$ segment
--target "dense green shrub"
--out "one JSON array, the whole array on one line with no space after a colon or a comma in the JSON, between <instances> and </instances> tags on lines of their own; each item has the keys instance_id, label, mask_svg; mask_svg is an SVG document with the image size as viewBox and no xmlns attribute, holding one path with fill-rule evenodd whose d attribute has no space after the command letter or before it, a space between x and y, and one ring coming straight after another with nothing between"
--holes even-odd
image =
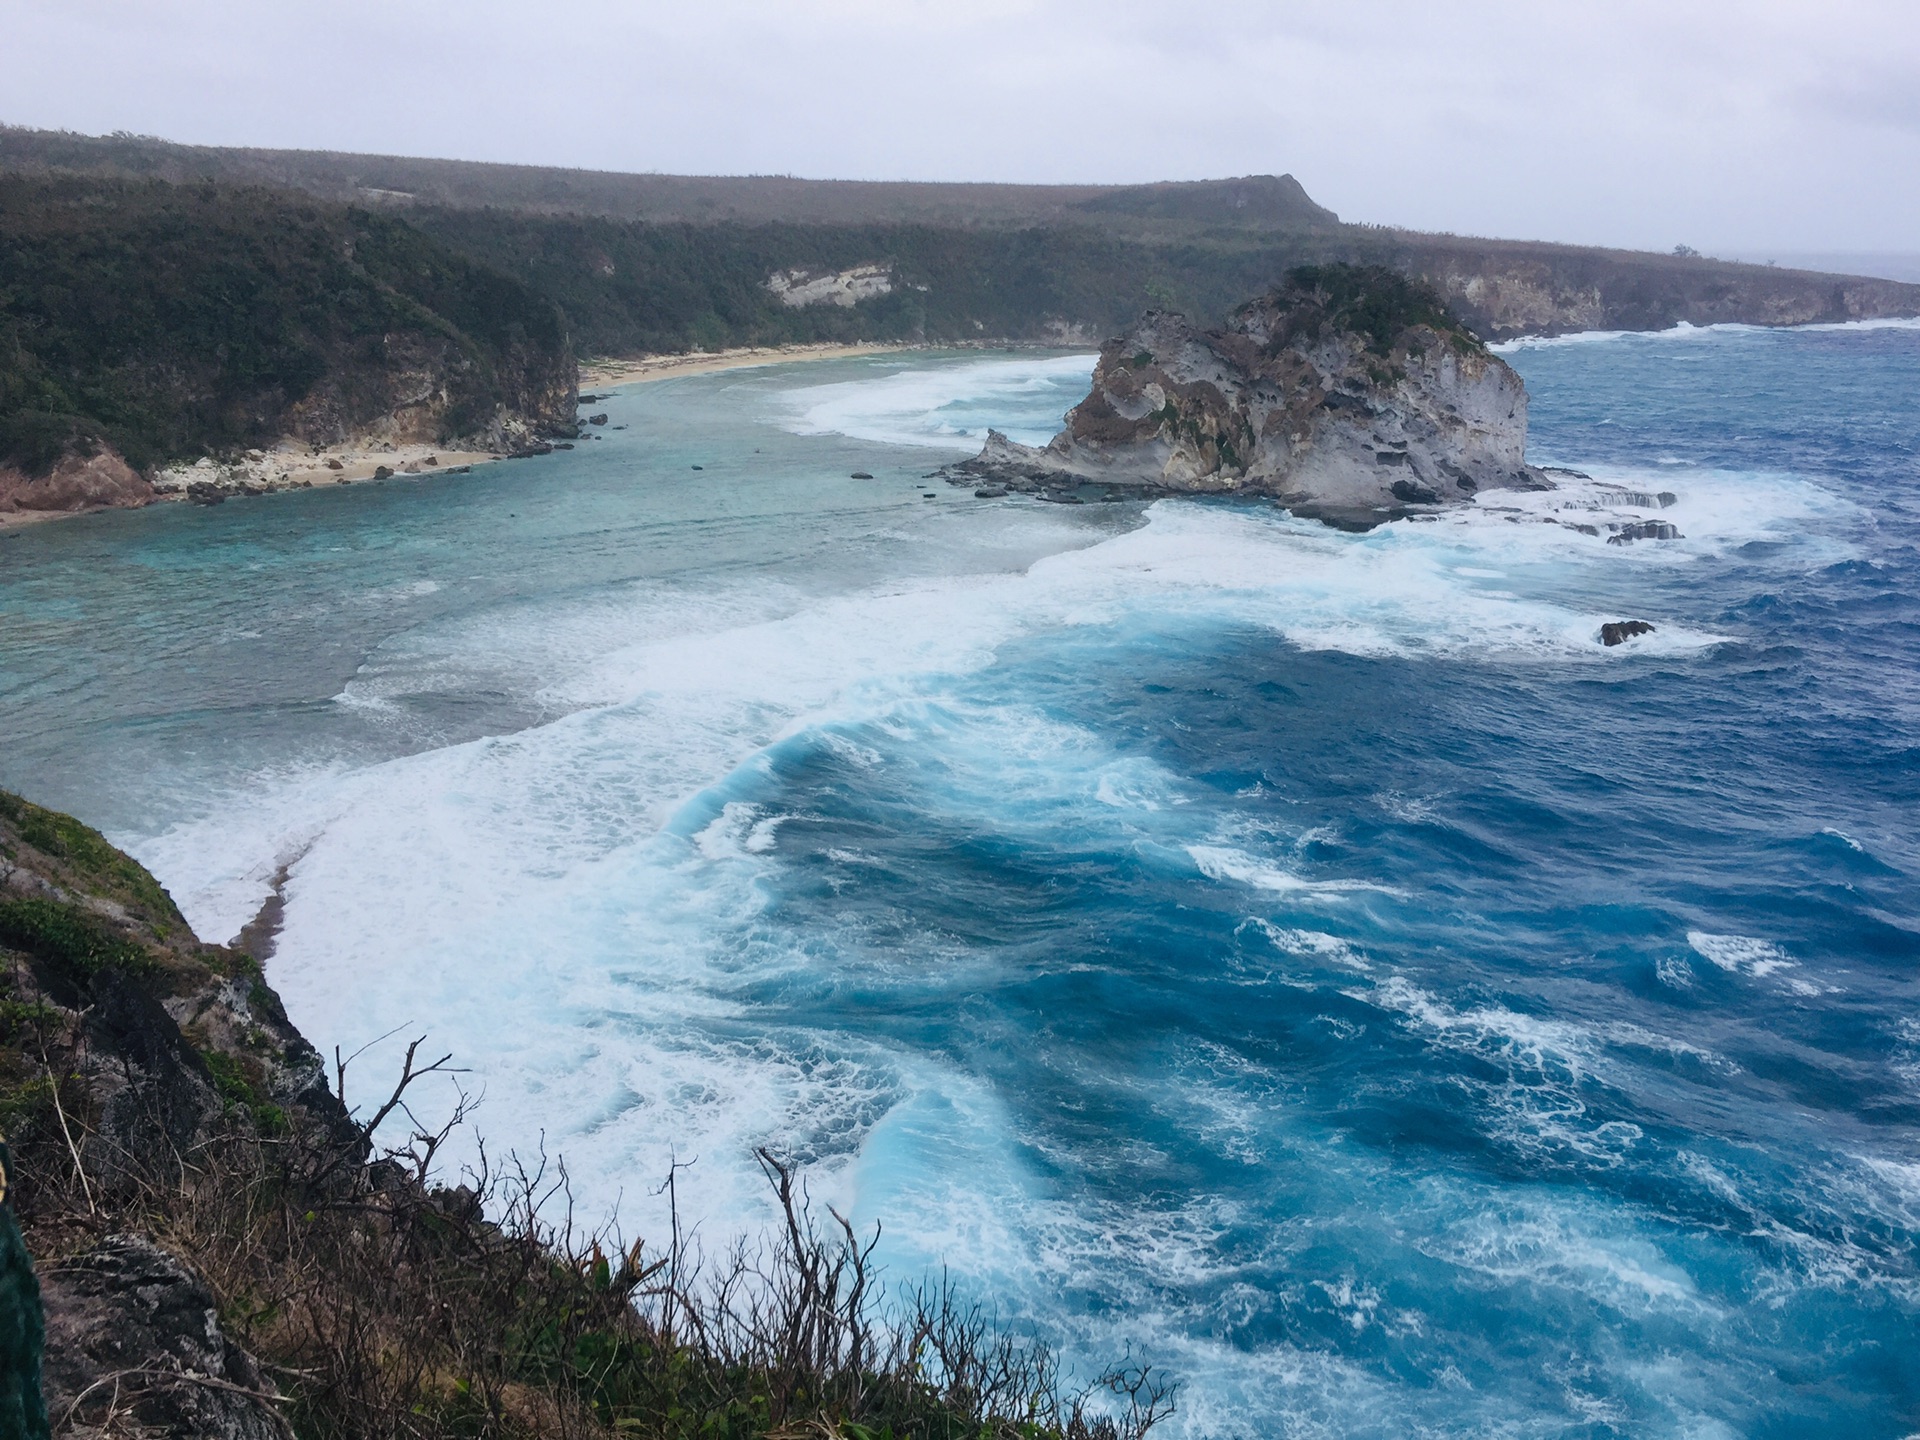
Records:
<instances>
[{"instance_id":1,"label":"dense green shrub","mask_svg":"<svg viewBox=\"0 0 1920 1440\"><path fill-rule=\"evenodd\" d=\"M41 474L64 450L109 441L137 466L273 441L283 433L288 412L328 376L343 376L350 397L357 376L381 370L399 353L444 352L455 392L454 429L481 422L499 400L515 398L516 371L532 357L571 366L563 320L545 299L396 219L279 191L0 174L0 458Z\"/></svg>"},{"instance_id":2,"label":"dense green shrub","mask_svg":"<svg viewBox=\"0 0 1920 1440\"><path fill-rule=\"evenodd\" d=\"M150 973L156 966L145 948L119 937L101 921L76 905L48 899L22 898L0 901L0 943L37 957L65 979L82 984L99 971L110 966L136 973Z\"/></svg>"},{"instance_id":3,"label":"dense green shrub","mask_svg":"<svg viewBox=\"0 0 1920 1440\"><path fill-rule=\"evenodd\" d=\"M1280 304L1289 308L1285 337L1315 338L1324 330L1353 332L1366 336L1369 350L1384 357L1390 353L1398 337L1411 326L1426 326L1474 350L1484 348L1431 285L1381 266L1337 263L1296 267L1287 274L1285 282L1268 297L1252 304Z\"/></svg>"}]
</instances>

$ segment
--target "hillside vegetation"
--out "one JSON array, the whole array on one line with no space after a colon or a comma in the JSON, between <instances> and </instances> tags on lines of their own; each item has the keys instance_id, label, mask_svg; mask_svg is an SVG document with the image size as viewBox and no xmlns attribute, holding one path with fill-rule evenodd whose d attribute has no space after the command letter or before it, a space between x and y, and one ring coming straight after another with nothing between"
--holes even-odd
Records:
<instances>
[{"instance_id":1,"label":"hillside vegetation","mask_svg":"<svg viewBox=\"0 0 1920 1440\"><path fill-rule=\"evenodd\" d=\"M513 418L534 426L571 424L574 363L564 319L550 301L397 219L284 192L73 177L0 175L0 460L39 473L72 448L109 444L138 466L267 443L286 434L324 444L381 422L416 430L427 439L482 434Z\"/></svg>"}]
</instances>

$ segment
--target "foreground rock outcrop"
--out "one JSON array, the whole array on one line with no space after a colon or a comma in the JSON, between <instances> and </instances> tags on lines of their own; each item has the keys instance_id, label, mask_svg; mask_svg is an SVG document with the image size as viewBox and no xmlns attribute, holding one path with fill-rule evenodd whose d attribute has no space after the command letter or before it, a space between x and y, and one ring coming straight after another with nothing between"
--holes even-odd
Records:
<instances>
[{"instance_id":1,"label":"foreground rock outcrop","mask_svg":"<svg viewBox=\"0 0 1920 1440\"><path fill-rule=\"evenodd\" d=\"M322 1059L294 1028L248 953L200 943L153 877L84 825L0 791L0 1108L15 1145L14 1182L4 1195L34 1230L45 1319L44 1388L54 1434L279 1440L287 1434L278 1393L246 1351L223 1332L212 1291L188 1262L143 1237L111 1229L154 1211L156 1192L181 1193L208 1168L210 1153L235 1134L263 1144L299 1125L337 1148L344 1169L364 1154L365 1142L330 1089Z\"/></svg>"},{"instance_id":2,"label":"foreground rock outcrop","mask_svg":"<svg viewBox=\"0 0 1920 1440\"><path fill-rule=\"evenodd\" d=\"M1267 295L1240 308L1224 330L1200 331L1179 315L1153 311L1103 348L1088 397L1068 413L1065 428L1044 448L1025 447L994 433L978 458L953 468L952 481L1048 492L1094 484L1139 493L1261 495L1339 525L1365 527L1413 509L1467 502L1483 489L1551 489L1547 476L1526 463L1527 397L1520 377L1451 315L1436 291L1383 269L1339 265L1301 268Z\"/></svg>"},{"instance_id":3,"label":"foreground rock outcrop","mask_svg":"<svg viewBox=\"0 0 1920 1440\"><path fill-rule=\"evenodd\" d=\"M41 1279L47 1322L44 1383L47 1408L56 1423L93 1420L96 1431L137 1428L145 1434L190 1435L199 1440L290 1440L292 1433L278 1411L280 1399L252 1357L225 1337L210 1289L184 1262L142 1237L114 1234L86 1251L46 1267Z\"/></svg>"}]
</instances>

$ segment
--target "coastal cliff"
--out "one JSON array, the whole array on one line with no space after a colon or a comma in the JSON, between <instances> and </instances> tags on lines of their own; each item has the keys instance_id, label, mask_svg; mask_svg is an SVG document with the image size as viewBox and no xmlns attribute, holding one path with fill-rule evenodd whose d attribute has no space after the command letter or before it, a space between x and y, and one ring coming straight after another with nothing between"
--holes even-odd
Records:
<instances>
[{"instance_id":1,"label":"coastal cliff","mask_svg":"<svg viewBox=\"0 0 1920 1440\"><path fill-rule=\"evenodd\" d=\"M1300 514L1361 528L1414 508L1463 503L1485 488L1549 488L1549 480L1525 462L1527 399L1520 377L1452 315L1435 289L1380 268L1333 266L1297 268L1280 286L1238 309L1225 329L1202 332L1178 315L1153 311L1103 347L1088 397L1067 414L1065 428L1044 448L1023 447L994 434L979 457L954 467L956 480L1044 491L1093 484L1152 494L1229 494L1271 496Z\"/></svg>"},{"instance_id":2,"label":"coastal cliff","mask_svg":"<svg viewBox=\"0 0 1920 1440\"><path fill-rule=\"evenodd\" d=\"M1488 341L1599 330L1652 331L1681 325L1748 324L1770 327L1920 315L1920 286L1887 279L1827 274L1764 265L1729 263L1695 255L1663 255L1539 243L1507 242L1402 233L1366 246L1373 259L1434 285L1465 324Z\"/></svg>"},{"instance_id":3,"label":"coastal cliff","mask_svg":"<svg viewBox=\"0 0 1920 1440\"><path fill-rule=\"evenodd\" d=\"M422 444L498 453L527 448L540 434L573 430L578 373L566 325L555 307L523 286L388 218L273 192L52 177L0 176L0 512L56 512L147 503L160 466L274 446L312 449L345 443Z\"/></svg>"}]
</instances>

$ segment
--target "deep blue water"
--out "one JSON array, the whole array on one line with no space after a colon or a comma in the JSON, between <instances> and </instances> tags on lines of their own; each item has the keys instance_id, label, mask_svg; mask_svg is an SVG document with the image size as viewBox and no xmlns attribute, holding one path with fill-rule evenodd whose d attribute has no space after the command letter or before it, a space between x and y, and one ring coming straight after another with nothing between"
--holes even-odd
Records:
<instances>
[{"instance_id":1,"label":"deep blue water","mask_svg":"<svg viewBox=\"0 0 1920 1440\"><path fill-rule=\"evenodd\" d=\"M0 781L97 818L153 863L209 934L237 930L276 864L292 859L287 931L271 975L317 1043L353 1045L400 1024L433 1029L482 1074L493 1140L565 1150L587 1196L653 1234L651 1183L677 1154L713 1239L758 1222L750 1146L767 1141L810 1163L822 1192L883 1223L895 1275L939 1263L1086 1364L1131 1346L1183 1378L1178 1428L1204 1435L1907 1437L1920 1417L1920 328L1855 328L1603 338L1513 350L1533 397L1533 458L1593 474L1553 497L1484 497L1469 515L1347 537L1251 507L979 505L920 474L988 422L1043 433L1085 374L1070 361L935 359L638 386L610 403L630 430L542 470L451 483L75 522L0 542L0 691L18 721ZM1671 493L1683 540L1618 547L1561 525L1640 513L1607 484ZM1655 634L1606 650L1602 620L1647 618ZM160 573L169 603L103 625Z\"/></svg>"}]
</instances>

